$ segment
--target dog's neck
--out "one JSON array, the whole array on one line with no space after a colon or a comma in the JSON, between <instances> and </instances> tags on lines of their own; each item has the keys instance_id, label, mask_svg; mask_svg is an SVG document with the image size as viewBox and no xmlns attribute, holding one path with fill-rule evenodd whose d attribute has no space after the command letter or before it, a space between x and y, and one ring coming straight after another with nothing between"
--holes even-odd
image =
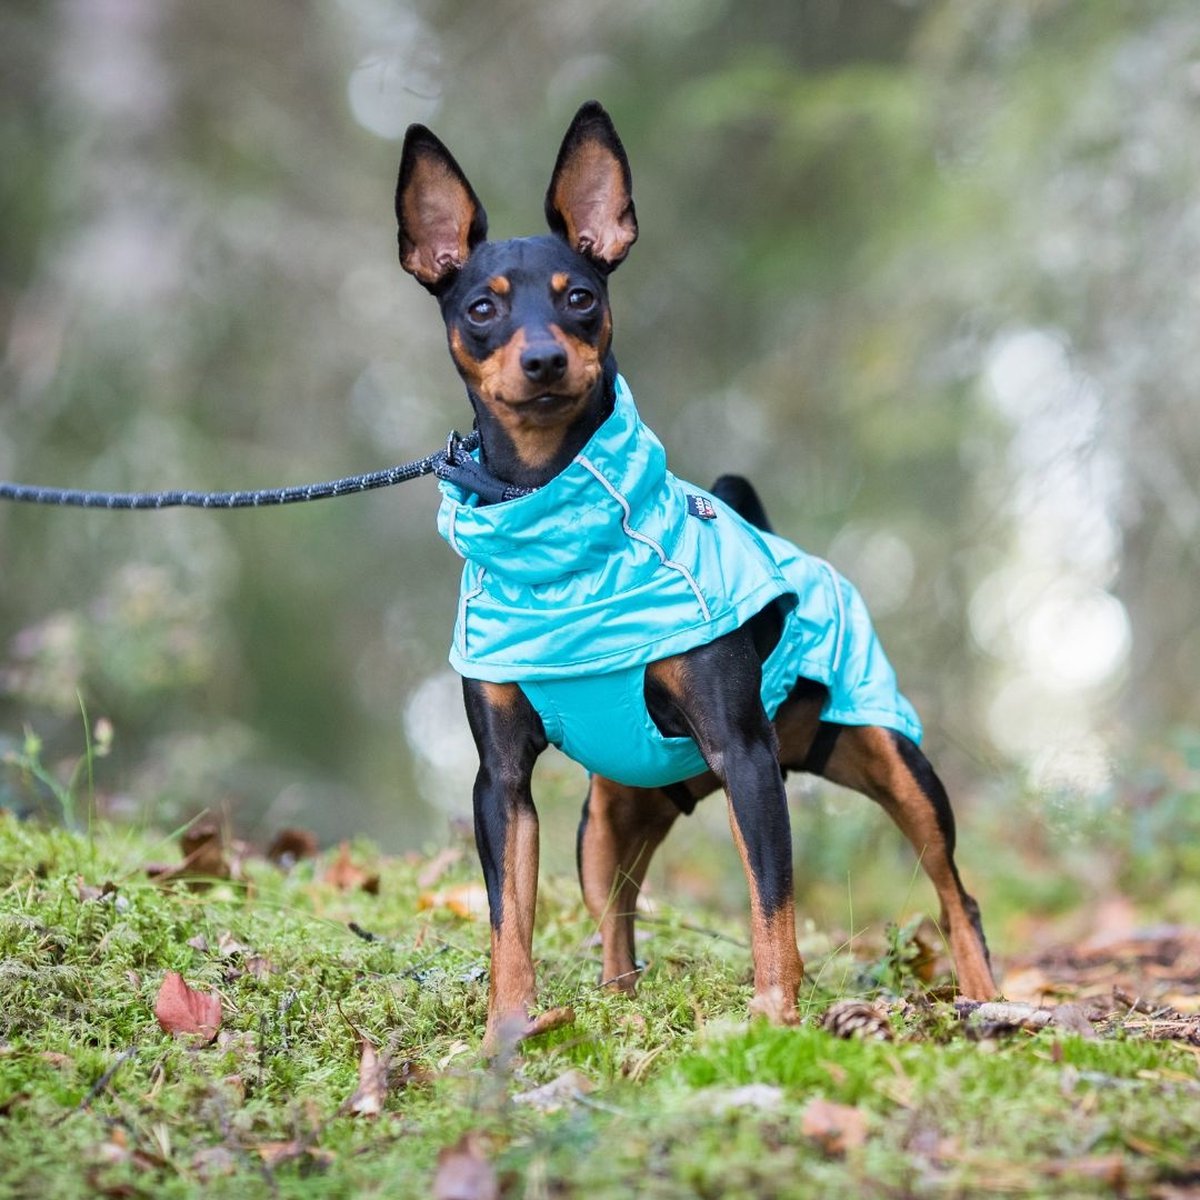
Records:
<instances>
[{"instance_id":1,"label":"dog's neck","mask_svg":"<svg viewBox=\"0 0 1200 1200\"><path fill-rule=\"evenodd\" d=\"M487 473L502 483L525 489L535 489L545 485L569 465L613 411L615 400L616 363L610 353L605 362L603 372L586 407L566 426L549 426L524 433L520 448L510 433L469 388L467 393L475 415L475 425L480 435L480 461ZM531 444L541 442L537 452L530 453Z\"/></svg>"}]
</instances>

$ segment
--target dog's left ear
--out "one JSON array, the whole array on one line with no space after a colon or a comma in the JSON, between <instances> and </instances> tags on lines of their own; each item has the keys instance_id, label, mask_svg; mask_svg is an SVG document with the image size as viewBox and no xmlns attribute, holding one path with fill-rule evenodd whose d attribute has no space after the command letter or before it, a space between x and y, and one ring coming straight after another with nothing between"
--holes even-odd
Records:
<instances>
[{"instance_id":1,"label":"dog's left ear","mask_svg":"<svg viewBox=\"0 0 1200 1200\"><path fill-rule=\"evenodd\" d=\"M562 142L545 201L545 215L551 230L607 274L620 264L637 238L638 230L632 194L631 175L626 154L609 115L597 101L589 101L578 110Z\"/></svg>"}]
</instances>

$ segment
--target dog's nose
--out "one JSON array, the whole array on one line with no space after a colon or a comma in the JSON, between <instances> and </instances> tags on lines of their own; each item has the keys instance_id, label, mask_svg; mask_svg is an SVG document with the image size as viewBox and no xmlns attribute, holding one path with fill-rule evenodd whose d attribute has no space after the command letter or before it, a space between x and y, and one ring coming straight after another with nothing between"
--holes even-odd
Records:
<instances>
[{"instance_id":1,"label":"dog's nose","mask_svg":"<svg viewBox=\"0 0 1200 1200\"><path fill-rule=\"evenodd\" d=\"M555 383L564 376L567 366L567 353L555 342L545 342L527 346L521 353L520 362L522 369L529 380L534 383L541 384Z\"/></svg>"}]
</instances>

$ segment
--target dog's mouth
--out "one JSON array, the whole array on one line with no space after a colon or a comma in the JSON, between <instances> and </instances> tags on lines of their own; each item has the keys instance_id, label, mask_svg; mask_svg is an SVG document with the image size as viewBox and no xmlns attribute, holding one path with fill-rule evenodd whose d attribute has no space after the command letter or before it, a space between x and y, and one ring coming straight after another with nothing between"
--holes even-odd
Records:
<instances>
[{"instance_id":1,"label":"dog's mouth","mask_svg":"<svg viewBox=\"0 0 1200 1200\"><path fill-rule=\"evenodd\" d=\"M510 410L522 417L534 419L552 419L578 406L582 398L575 394L549 392L527 397L498 397Z\"/></svg>"}]
</instances>

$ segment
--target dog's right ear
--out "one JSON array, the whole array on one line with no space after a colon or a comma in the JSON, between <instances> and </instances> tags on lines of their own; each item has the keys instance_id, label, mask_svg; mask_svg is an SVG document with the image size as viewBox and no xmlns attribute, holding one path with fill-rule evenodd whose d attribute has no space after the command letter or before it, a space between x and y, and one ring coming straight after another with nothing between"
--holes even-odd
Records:
<instances>
[{"instance_id":1,"label":"dog's right ear","mask_svg":"<svg viewBox=\"0 0 1200 1200\"><path fill-rule=\"evenodd\" d=\"M462 171L442 142L426 126L410 125L403 144L395 201L401 266L430 291L437 295L464 265L473 249L487 237L487 215Z\"/></svg>"}]
</instances>

